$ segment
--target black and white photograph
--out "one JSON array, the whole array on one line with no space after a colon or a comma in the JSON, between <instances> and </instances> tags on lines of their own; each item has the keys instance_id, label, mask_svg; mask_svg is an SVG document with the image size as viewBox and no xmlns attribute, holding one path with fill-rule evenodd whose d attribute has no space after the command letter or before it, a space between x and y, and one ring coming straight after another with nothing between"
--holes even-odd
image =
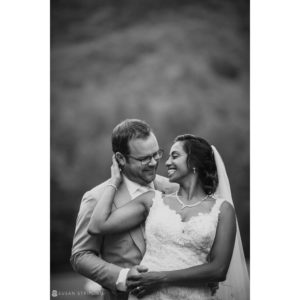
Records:
<instances>
[{"instance_id":1,"label":"black and white photograph","mask_svg":"<svg viewBox=\"0 0 300 300\"><path fill-rule=\"evenodd\" d=\"M250 11L250 0L211 1L147 0L50 0L50 295L50 299L149 300L250 300Z\"/></svg>"},{"instance_id":2,"label":"black and white photograph","mask_svg":"<svg viewBox=\"0 0 300 300\"><path fill-rule=\"evenodd\" d=\"M299 208L298 194L300 157L299 128L299 71L300 66L299 19L299 5L297 1L193 0L81 0L20 1L1 1L0 7L1 59L1 116L0 120L1 138L0 157L1 205L0 232L1 280L0 297L5 300L26 299L92 300L129 299L161 300L198 299L207 300L296 299L299 274Z\"/></svg>"}]
</instances>

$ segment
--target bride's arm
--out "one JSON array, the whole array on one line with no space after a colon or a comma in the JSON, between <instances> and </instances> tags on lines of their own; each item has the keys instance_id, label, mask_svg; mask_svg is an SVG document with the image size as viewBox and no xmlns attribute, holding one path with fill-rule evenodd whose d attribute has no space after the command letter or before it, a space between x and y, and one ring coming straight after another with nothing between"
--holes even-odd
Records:
<instances>
[{"instance_id":1,"label":"bride's arm","mask_svg":"<svg viewBox=\"0 0 300 300\"><path fill-rule=\"evenodd\" d=\"M92 235L113 233L117 233L126 231L135 227L140 224L144 222L147 216L148 210L146 204L147 201L152 201L154 192L150 191L134 199L125 205L111 212L112 204L115 192L115 189L109 186L108 186L104 192L102 197L97 204L92 214L88 228L88 233Z\"/></svg>"},{"instance_id":2,"label":"bride's arm","mask_svg":"<svg viewBox=\"0 0 300 300\"><path fill-rule=\"evenodd\" d=\"M225 201L221 206L220 215L215 239L210 256L210 262L200 265L184 269L172 271L154 272L149 272L128 278L128 284L131 289L139 286L140 288L137 294L141 296L150 292L151 290L159 288L163 286L198 286L205 283L224 281L229 267L234 245L236 233L236 222L234 209L232 205Z\"/></svg>"},{"instance_id":3,"label":"bride's arm","mask_svg":"<svg viewBox=\"0 0 300 300\"><path fill-rule=\"evenodd\" d=\"M152 201L154 192L150 191L145 193L131 201L127 204L117 209L112 212L112 205L116 190L122 181L122 176L120 173L118 165L114 157L113 158L113 164L111 168L112 176L110 180L110 184L108 184L93 211L88 227L88 233L92 235L114 233L126 231L142 223L146 218L150 204Z\"/></svg>"}]
</instances>

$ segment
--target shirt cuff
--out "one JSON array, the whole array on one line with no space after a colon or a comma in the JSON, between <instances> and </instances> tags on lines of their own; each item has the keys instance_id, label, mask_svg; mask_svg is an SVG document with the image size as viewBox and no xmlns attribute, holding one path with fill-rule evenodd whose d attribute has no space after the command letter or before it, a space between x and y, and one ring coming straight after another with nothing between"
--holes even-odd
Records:
<instances>
[{"instance_id":1,"label":"shirt cuff","mask_svg":"<svg viewBox=\"0 0 300 300\"><path fill-rule=\"evenodd\" d=\"M120 271L116 284L116 286L117 290L122 291L126 291L127 289L126 283L127 275L130 269L129 268L125 268Z\"/></svg>"}]
</instances>

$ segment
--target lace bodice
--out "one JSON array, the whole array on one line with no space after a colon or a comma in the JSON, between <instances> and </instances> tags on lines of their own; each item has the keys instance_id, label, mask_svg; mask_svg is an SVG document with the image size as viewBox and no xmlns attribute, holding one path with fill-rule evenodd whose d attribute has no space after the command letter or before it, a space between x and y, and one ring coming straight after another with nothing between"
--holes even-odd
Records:
<instances>
[{"instance_id":1,"label":"lace bodice","mask_svg":"<svg viewBox=\"0 0 300 300\"><path fill-rule=\"evenodd\" d=\"M152 206L145 224L146 250L145 256L140 264L148 267L150 271L162 271L182 269L202 264L207 262L207 257L213 244L216 232L220 207L225 199L217 199L210 212L206 213L201 213L192 217L187 221L183 222L181 216L164 203L161 192L156 191ZM215 299L209 295L212 293L208 287L204 286L197 288L182 288L172 287L163 289L142 299L171 299L199 299Z\"/></svg>"}]
</instances>

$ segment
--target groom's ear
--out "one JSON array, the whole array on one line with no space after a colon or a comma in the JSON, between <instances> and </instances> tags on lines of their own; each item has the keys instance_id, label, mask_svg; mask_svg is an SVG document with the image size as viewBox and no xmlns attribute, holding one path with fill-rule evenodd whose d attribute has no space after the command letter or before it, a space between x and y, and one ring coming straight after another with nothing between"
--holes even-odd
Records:
<instances>
[{"instance_id":1,"label":"groom's ear","mask_svg":"<svg viewBox=\"0 0 300 300\"><path fill-rule=\"evenodd\" d=\"M125 166L126 160L125 156L121 153L120 152L116 152L115 156L120 168L121 168L121 169Z\"/></svg>"}]
</instances>

